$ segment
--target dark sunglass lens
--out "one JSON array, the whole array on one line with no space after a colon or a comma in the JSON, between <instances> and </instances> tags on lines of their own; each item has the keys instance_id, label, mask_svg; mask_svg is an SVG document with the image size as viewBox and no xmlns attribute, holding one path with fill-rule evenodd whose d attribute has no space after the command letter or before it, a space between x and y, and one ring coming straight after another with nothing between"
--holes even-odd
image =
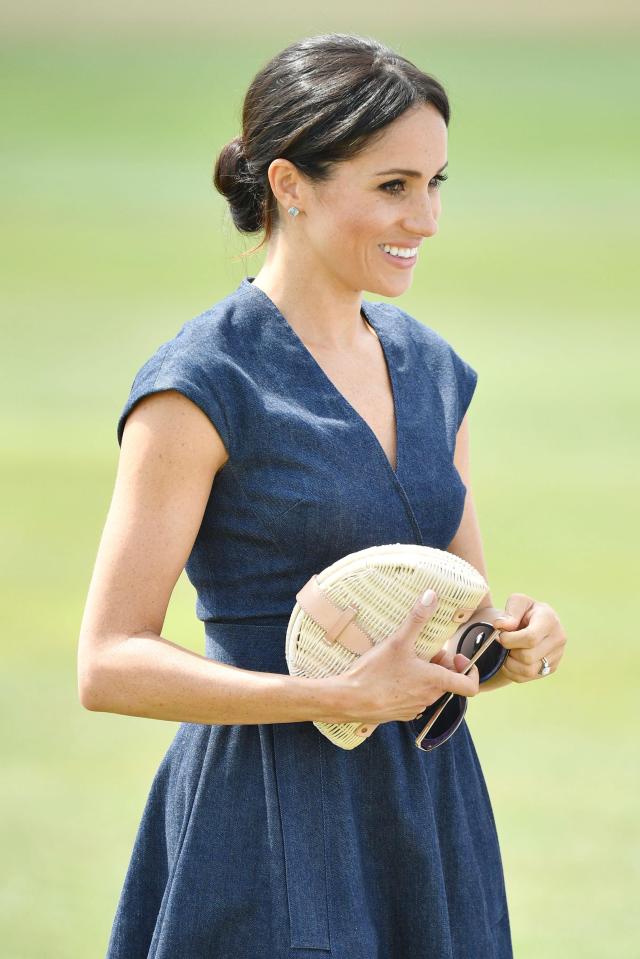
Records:
<instances>
[{"instance_id":1,"label":"dark sunglass lens","mask_svg":"<svg viewBox=\"0 0 640 959\"><path fill-rule=\"evenodd\" d=\"M480 657L476 664L479 672L479 682L482 683L489 679L500 669L508 655L509 650L500 644L496 638L490 645L484 653Z\"/></svg>"},{"instance_id":2,"label":"dark sunglass lens","mask_svg":"<svg viewBox=\"0 0 640 959\"><path fill-rule=\"evenodd\" d=\"M426 751L431 750L448 739L459 726L466 712L467 698L459 695L453 695L418 747ZM414 721L414 726L418 732L422 730L436 710L441 706L443 696L425 711L420 720Z\"/></svg>"},{"instance_id":3,"label":"dark sunglass lens","mask_svg":"<svg viewBox=\"0 0 640 959\"><path fill-rule=\"evenodd\" d=\"M508 649L501 645L496 637L478 659L475 664L477 667L481 683L492 677L502 666L508 654ZM480 622L471 625L463 634L458 644L457 651L471 659L493 632L494 628L491 624Z\"/></svg>"},{"instance_id":4,"label":"dark sunglass lens","mask_svg":"<svg viewBox=\"0 0 640 959\"><path fill-rule=\"evenodd\" d=\"M458 643L457 652L464 654L467 658L471 659L490 635L493 629L488 623L480 622L471 625L464 631ZM481 658L483 658L494 645L495 641L488 648Z\"/></svg>"}]
</instances>

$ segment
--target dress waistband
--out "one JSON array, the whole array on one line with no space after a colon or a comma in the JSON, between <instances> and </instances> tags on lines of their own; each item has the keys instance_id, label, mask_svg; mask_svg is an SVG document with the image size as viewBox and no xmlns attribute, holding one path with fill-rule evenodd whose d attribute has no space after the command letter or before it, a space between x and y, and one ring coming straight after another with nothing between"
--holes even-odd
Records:
<instances>
[{"instance_id":1,"label":"dress waistband","mask_svg":"<svg viewBox=\"0 0 640 959\"><path fill-rule=\"evenodd\" d=\"M205 654L208 658L241 668L274 673L288 674L285 652L285 646L288 617L280 622L275 621L268 624L248 624L240 621L233 623L204 621L205 635Z\"/></svg>"}]
</instances>

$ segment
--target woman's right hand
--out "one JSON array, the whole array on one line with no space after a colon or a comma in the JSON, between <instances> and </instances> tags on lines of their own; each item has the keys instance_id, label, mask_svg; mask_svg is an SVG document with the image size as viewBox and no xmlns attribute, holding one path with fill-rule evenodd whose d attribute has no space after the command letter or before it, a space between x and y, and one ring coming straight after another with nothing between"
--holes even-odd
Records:
<instances>
[{"instance_id":1,"label":"woman's right hand","mask_svg":"<svg viewBox=\"0 0 640 959\"><path fill-rule=\"evenodd\" d=\"M345 713L338 721L378 724L390 721L410 721L447 691L468 697L475 696L479 690L479 674L475 664L467 675L461 674L470 661L463 654L455 654L452 659L443 649L434 655L429 662L416 655L415 643L424 625L434 613L439 602L434 592L431 605L423 606L419 597L401 625L383 641L365 653L346 671L333 678L343 689L342 703Z\"/></svg>"}]
</instances>

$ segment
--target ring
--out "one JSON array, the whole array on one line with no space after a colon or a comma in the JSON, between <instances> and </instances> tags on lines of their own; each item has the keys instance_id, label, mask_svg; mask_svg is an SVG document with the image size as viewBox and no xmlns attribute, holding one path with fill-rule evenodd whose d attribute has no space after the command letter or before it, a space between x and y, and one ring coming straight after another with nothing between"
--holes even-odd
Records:
<instances>
[{"instance_id":1,"label":"ring","mask_svg":"<svg viewBox=\"0 0 640 959\"><path fill-rule=\"evenodd\" d=\"M541 662L542 664L540 669L537 674L541 676L546 676L551 672L551 668L549 663L547 659L543 655Z\"/></svg>"}]
</instances>

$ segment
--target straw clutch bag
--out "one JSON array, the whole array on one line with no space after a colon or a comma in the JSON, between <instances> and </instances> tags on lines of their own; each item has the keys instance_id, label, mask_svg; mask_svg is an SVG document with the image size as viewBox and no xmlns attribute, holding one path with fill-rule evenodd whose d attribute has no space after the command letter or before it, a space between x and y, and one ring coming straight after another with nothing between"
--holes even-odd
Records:
<instances>
[{"instance_id":1,"label":"straw clutch bag","mask_svg":"<svg viewBox=\"0 0 640 959\"><path fill-rule=\"evenodd\" d=\"M285 654L290 674L312 678L336 675L347 670L358 657L382 641L399 627L420 595L430 587L437 593L438 604L434 614L425 624L416 641L416 654L429 661L472 615L489 588L483 577L472 565L449 552L429 547L399 543L372 547L348 554L309 579L299 592L288 623ZM334 723L314 721L314 725L334 744L346 749L353 749L372 733L378 724L352 722Z\"/></svg>"}]
</instances>

